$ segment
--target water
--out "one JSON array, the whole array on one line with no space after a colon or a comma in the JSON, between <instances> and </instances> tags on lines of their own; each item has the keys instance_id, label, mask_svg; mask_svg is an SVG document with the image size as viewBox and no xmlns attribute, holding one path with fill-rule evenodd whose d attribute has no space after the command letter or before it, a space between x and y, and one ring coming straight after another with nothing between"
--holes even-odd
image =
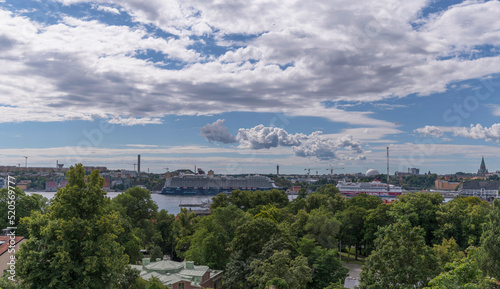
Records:
<instances>
[{"instance_id":1,"label":"water","mask_svg":"<svg viewBox=\"0 0 500 289\"><path fill-rule=\"evenodd\" d=\"M181 204L200 204L204 202L210 201L214 196L202 196L204 195L196 196L177 196L157 194L151 194L152 199L157 203L158 207L158 211L163 209L167 210L169 214L176 214L180 213L181 207L178 206ZM35 193L43 196L50 200L54 197L56 192L44 192L46 191L38 192L29 192L29 191L25 194L31 194ZM122 192L108 192L107 195L108 197L113 198L120 194ZM298 195L289 195L288 197L290 201L296 198ZM200 208L192 207L192 209L198 209Z\"/></svg>"},{"instance_id":2,"label":"water","mask_svg":"<svg viewBox=\"0 0 500 289\"><path fill-rule=\"evenodd\" d=\"M163 209L167 210L171 214L178 214L181 208L178 206L181 204L200 204L207 201L211 200L213 196L176 196L156 194L151 194L152 199L157 203L159 211ZM54 197L56 192L45 192L26 192L27 194L31 194L35 193L43 196L50 200ZM122 192L108 192L107 195L108 197L113 198L120 194ZM194 209L199 209L197 208L191 208Z\"/></svg>"}]
</instances>

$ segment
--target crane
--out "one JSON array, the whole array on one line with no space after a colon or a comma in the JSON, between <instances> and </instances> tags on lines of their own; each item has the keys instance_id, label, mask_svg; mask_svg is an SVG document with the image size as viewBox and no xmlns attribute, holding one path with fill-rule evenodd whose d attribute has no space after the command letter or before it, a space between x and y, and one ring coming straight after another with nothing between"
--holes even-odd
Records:
<instances>
[{"instance_id":1,"label":"crane","mask_svg":"<svg viewBox=\"0 0 500 289\"><path fill-rule=\"evenodd\" d=\"M335 169L340 169L338 170L343 169L345 168L341 167L343 168L339 167L331 167L325 170L330 171L330 179L333 180L333 170Z\"/></svg>"},{"instance_id":2,"label":"crane","mask_svg":"<svg viewBox=\"0 0 500 289\"><path fill-rule=\"evenodd\" d=\"M135 166L138 164L134 163L126 163L129 165L133 165L134 166L134 170L135 172L136 168Z\"/></svg>"},{"instance_id":3,"label":"crane","mask_svg":"<svg viewBox=\"0 0 500 289\"><path fill-rule=\"evenodd\" d=\"M303 170L307 170L308 171L307 176L308 174L308 183L310 183L310 171L312 170L317 170L321 168L306 168ZM316 172L316 174L318 174L317 171Z\"/></svg>"}]
</instances>

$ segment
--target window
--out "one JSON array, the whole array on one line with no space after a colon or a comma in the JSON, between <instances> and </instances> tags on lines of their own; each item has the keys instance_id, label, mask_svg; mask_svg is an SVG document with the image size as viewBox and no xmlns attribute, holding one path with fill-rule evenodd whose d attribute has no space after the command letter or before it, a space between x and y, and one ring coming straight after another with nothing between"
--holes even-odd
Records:
<instances>
[{"instance_id":1,"label":"window","mask_svg":"<svg viewBox=\"0 0 500 289\"><path fill-rule=\"evenodd\" d=\"M178 289L185 289L185 286L184 288L185 284L183 283L179 283Z\"/></svg>"}]
</instances>

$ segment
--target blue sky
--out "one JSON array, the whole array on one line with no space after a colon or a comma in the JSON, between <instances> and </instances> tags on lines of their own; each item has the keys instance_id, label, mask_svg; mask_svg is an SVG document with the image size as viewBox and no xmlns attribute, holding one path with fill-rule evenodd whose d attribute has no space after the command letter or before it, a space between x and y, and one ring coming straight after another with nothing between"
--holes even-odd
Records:
<instances>
[{"instance_id":1,"label":"blue sky","mask_svg":"<svg viewBox=\"0 0 500 289\"><path fill-rule=\"evenodd\" d=\"M340 172L363 172L372 167L385 172L385 147L391 149L391 173L413 167L442 174L460 171L476 172L484 155L489 171L500 170L500 32L500 1L344 1L267 1L251 2L192 0L187 1L89 0L20 1L0 0L0 165L23 164L26 155L30 166L55 166L56 161L67 164L103 165L113 169L132 169L138 154L142 155L142 169L155 172L196 166L222 173L271 173L278 163L282 173L303 173L305 168L319 168L321 174L330 166L345 168Z\"/></svg>"}]
</instances>

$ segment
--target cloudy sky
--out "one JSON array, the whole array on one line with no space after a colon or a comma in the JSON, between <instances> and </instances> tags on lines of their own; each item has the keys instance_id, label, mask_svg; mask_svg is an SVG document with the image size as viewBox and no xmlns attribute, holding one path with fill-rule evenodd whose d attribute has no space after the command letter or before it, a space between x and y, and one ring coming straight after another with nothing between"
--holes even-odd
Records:
<instances>
[{"instance_id":1,"label":"cloudy sky","mask_svg":"<svg viewBox=\"0 0 500 289\"><path fill-rule=\"evenodd\" d=\"M334 0L330 1L126 0L31 0L0 0L0 165L24 165L26 155L30 166L55 166L56 160L67 165L81 162L87 165L103 165L113 169L132 169L138 154L142 155L142 169L154 172L198 166L221 173L273 173L278 163L283 173L303 173L307 167L325 174L328 167L343 167L337 172L363 172L372 167L385 172L386 146L391 150L391 173L413 167L437 173L476 172L484 155L489 171L500 170L500 1L466 1Z\"/></svg>"}]
</instances>

